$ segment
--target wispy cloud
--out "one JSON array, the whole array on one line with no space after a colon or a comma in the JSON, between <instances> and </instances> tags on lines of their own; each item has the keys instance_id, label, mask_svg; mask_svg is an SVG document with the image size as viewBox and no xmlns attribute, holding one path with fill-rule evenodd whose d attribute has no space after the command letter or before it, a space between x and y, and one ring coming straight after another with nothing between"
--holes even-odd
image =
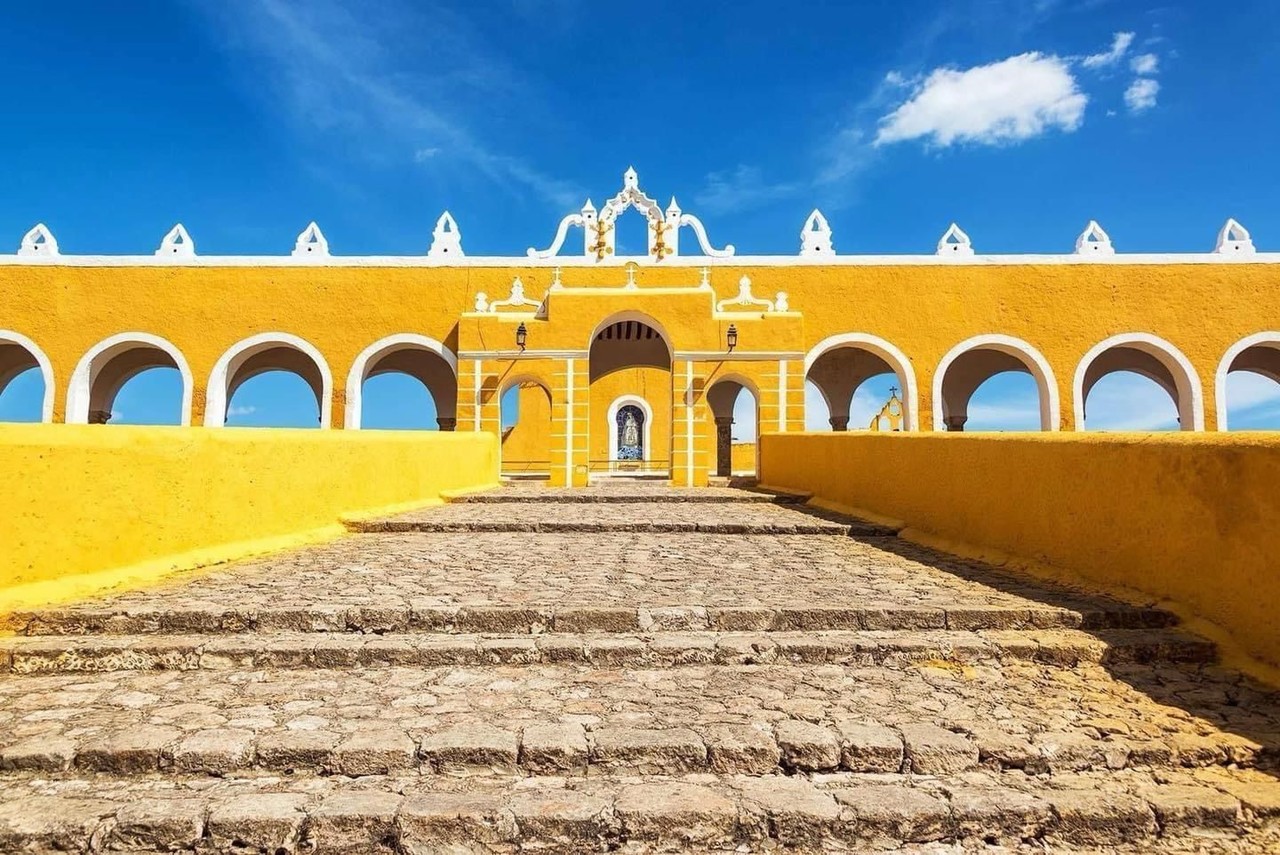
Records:
<instances>
[{"instance_id":1,"label":"wispy cloud","mask_svg":"<svg viewBox=\"0 0 1280 855\"><path fill-rule=\"evenodd\" d=\"M700 209L715 214L759 207L775 201L800 195L809 186L801 182L768 182L758 167L746 165L740 165L732 171L714 172L707 175L703 187L694 195L694 200Z\"/></svg>"},{"instance_id":2,"label":"wispy cloud","mask_svg":"<svg viewBox=\"0 0 1280 855\"><path fill-rule=\"evenodd\" d=\"M1082 59L1081 64L1087 69L1099 69L1114 66L1120 62L1133 44L1136 34L1132 32L1119 32L1114 35L1111 48L1104 52L1087 56Z\"/></svg>"},{"instance_id":3,"label":"wispy cloud","mask_svg":"<svg viewBox=\"0 0 1280 855\"><path fill-rule=\"evenodd\" d=\"M244 406L232 406L227 410L227 415L231 417L245 416L253 414L257 411L257 406L246 405Z\"/></svg>"},{"instance_id":4,"label":"wispy cloud","mask_svg":"<svg viewBox=\"0 0 1280 855\"><path fill-rule=\"evenodd\" d=\"M356 0L311 0L307 4L275 0L191 0L214 24L213 31L245 67L248 91L269 99L311 136L339 138L353 155L383 162L420 163L424 168L453 169L461 165L502 185L532 192L562 208L581 200L577 189L492 146L480 130L499 104L507 113L532 99L522 76L513 71L462 16L435 2L412 5L396 0L380 3L374 11Z\"/></svg>"},{"instance_id":5,"label":"wispy cloud","mask_svg":"<svg viewBox=\"0 0 1280 855\"><path fill-rule=\"evenodd\" d=\"M1146 78L1138 78L1132 82L1125 92L1124 97L1126 105L1131 113L1140 113L1151 109L1156 106L1160 85L1157 80Z\"/></svg>"}]
</instances>

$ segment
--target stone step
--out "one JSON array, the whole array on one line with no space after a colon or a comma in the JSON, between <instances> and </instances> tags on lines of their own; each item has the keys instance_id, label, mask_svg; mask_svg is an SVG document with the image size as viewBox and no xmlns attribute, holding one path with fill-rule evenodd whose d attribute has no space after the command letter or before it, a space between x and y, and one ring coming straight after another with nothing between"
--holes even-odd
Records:
<instances>
[{"instance_id":1,"label":"stone step","mask_svg":"<svg viewBox=\"0 0 1280 855\"><path fill-rule=\"evenodd\" d=\"M801 504L809 498L808 494L788 493L726 487L686 488L603 484L585 488L557 488L534 486L514 485L497 490L461 495L450 500L454 504L517 504L540 503L567 504L635 504L640 503L679 504L738 504L742 503Z\"/></svg>"},{"instance_id":2,"label":"stone step","mask_svg":"<svg viewBox=\"0 0 1280 855\"><path fill-rule=\"evenodd\" d=\"M1156 608L1130 607L1117 603L1075 609L1045 605L954 605L947 607L909 606L894 601L850 607L660 605L620 606L509 604L443 605L425 598L398 606L351 605L339 602L297 606L239 608L165 602L119 608L88 605L12 613L0 619L0 628L22 636L270 633L274 632L377 633L419 632L473 634L539 634L547 632L616 633L717 631L734 632L941 630L964 631L1046 629L1154 629L1172 627L1178 622L1172 613Z\"/></svg>"},{"instance_id":3,"label":"stone step","mask_svg":"<svg viewBox=\"0 0 1280 855\"><path fill-rule=\"evenodd\" d=\"M560 632L516 635L417 633L378 634L272 633L207 636L203 635L35 636L0 638L0 671L27 674L145 670L365 667L399 665L571 664L598 667L668 667L689 664L808 664L877 665L934 660L960 664L1002 660L1033 661L1068 667L1081 662L1213 662L1217 651L1212 643L1176 630L979 630L850 631L702 632L645 634Z\"/></svg>"},{"instance_id":4,"label":"stone step","mask_svg":"<svg viewBox=\"0 0 1280 855\"><path fill-rule=\"evenodd\" d=\"M161 789L147 781L96 781L91 789L63 783L0 780L0 851L143 851L435 853L448 852L761 851L901 848L922 852L921 844L954 843L968 850L996 844L1062 853L1107 846L1111 852L1264 852L1279 846L1280 784L1225 773L1207 778L1180 776L1164 783L1138 773L1125 776L1078 775L1059 785L1013 773L869 782L856 776L719 778L704 776L565 781L561 779L460 780L443 777L369 777L360 781L182 780Z\"/></svg>"},{"instance_id":5,"label":"stone step","mask_svg":"<svg viewBox=\"0 0 1280 855\"><path fill-rule=\"evenodd\" d=\"M892 529L855 521L807 506L770 503L664 503L660 502L576 503L555 503L451 504L390 517L351 520L346 523L351 531L370 533L407 532L446 533L460 532L489 533L513 532L555 534L639 533L656 534L695 534L776 536L783 535L820 535L872 537L891 537L896 533Z\"/></svg>"}]
</instances>

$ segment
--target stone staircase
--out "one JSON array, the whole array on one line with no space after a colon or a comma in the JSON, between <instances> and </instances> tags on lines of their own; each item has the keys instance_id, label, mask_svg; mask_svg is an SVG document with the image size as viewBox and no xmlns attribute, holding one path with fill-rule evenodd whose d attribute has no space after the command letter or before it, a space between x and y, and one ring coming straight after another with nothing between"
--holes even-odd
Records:
<instances>
[{"instance_id":1,"label":"stone staircase","mask_svg":"<svg viewBox=\"0 0 1280 855\"><path fill-rule=\"evenodd\" d=\"M847 849L1234 852L1280 851L1280 694L1217 665L1213 646L1180 630L1171 614L1039 583L910 545L888 530L814 511L796 497L726 488L680 490L648 483L614 484L571 492L520 484L399 518L354 522L349 538L296 552L185 574L159 589L3 617L8 634L0 639L0 851L359 852Z\"/></svg>"}]
</instances>

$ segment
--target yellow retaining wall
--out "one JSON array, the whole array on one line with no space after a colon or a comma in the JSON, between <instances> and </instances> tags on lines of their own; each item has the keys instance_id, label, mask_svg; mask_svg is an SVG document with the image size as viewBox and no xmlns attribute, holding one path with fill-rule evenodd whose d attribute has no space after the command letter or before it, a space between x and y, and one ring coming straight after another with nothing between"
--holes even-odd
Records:
<instances>
[{"instance_id":1,"label":"yellow retaining wall","mask_svg":"<svg viewBox=\"0 0 1280 855\"><path fill-rule=\"evenodd\" d=\"M757 447L755 442L750 443L733 443L731 447L731 469L733 473L755 473L757 466Z\"/></svg>"},{"instance_id":2,"label":"yellow retaining wall","mask_svg":"<svg viewBox=\"0 0 1280 855\"><path fill-rule=\"evenodd\" d=\"M143 583L167 572L338 535L342 516L438 502L442 493L482 488L497 483L497 439L490 433L404 432L51 425L0 425L0 472L6 473L0 495L0 611L27 603L51 602L129 580Z\"/></svg>"},{"instance_id":3,"label":"yellow retaining wall","mask_svg":"<svg viewBox=\"0 0 1280 855\"><path fill-rule=\"evenodd\" d=\"M904 535L969 555L1040 570L1064 571L1104 589L1138 591L1207 621L1226 632L1224 653L1237 643L1244 653L1280 666L1280 489L1280 435L1025 434L993 436L944 435L792 434L762 437L762 484L811 492L820 502L905 523Z\"/></svg>"}]
</instances>

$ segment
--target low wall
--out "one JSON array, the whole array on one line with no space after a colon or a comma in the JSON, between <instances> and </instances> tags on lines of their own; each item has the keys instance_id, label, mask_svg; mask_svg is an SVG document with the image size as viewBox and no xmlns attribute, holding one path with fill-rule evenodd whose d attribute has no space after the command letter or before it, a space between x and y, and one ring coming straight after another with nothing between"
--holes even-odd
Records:
<instances>
[{"instance_id":1,"label":"low wall","mask_svg":"<svg viewBox=\"0 0 1280 855\"><path fill-rule=\"evenodd\" d=\"M56 425L0 425L0 587L0 610L34 599L57 600L69 591L118 584L125 567L135 571L135 578L154 578L166 572L339 534L341 516L439 501L442 493L490 486L497 482L497 440L492 434Z\"/></svg>"},{"instance_id":2,"label":"low wall","mask_svg":"<svg viewBox=\"0 0 1280 855\"><path fill-rule=\"evenodd\" d=\"M886 435L882 434L766 434L762 439L762 484L810 492L826 503L897 520L909 527L903 535L948 542L968 554L1007 556L1012 564L1062 570L1107 589L1126 588L1184 608L1224 630L1243 651L1272 665L1280 662L1280 434L1092 434Z\"/></svg>"}]
</instances>

